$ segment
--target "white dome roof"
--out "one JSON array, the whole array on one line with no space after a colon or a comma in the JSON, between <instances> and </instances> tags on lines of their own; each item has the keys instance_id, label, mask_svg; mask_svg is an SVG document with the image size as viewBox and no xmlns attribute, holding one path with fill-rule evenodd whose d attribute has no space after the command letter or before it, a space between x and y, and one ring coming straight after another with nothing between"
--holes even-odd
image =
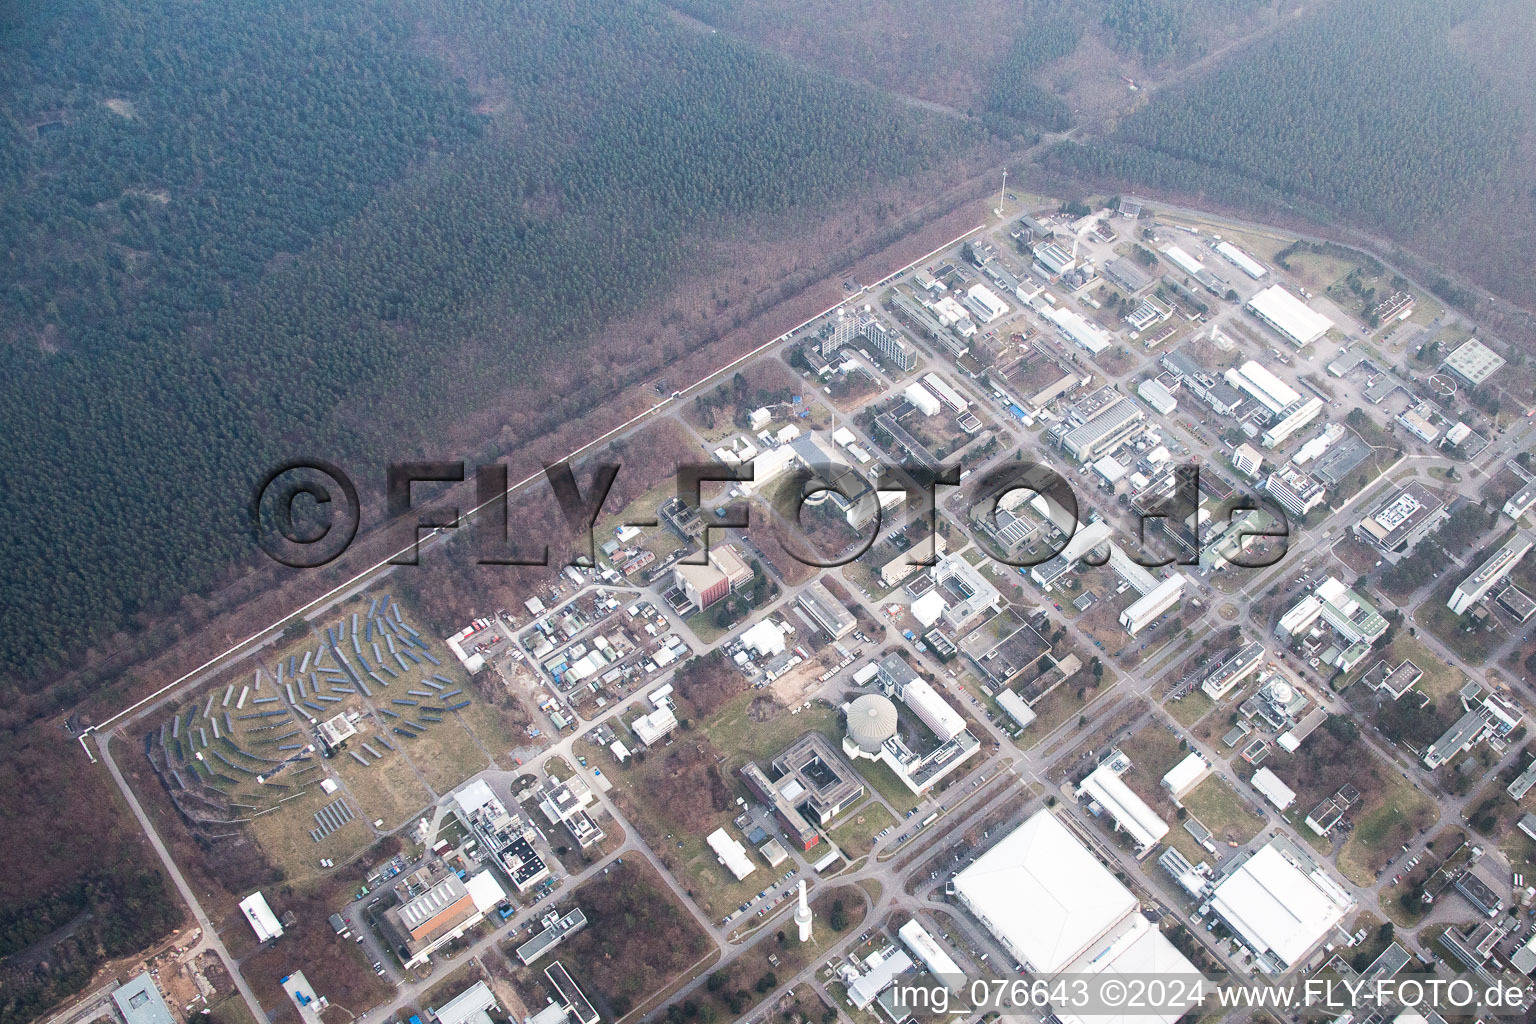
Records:
<instances>
[{"instance_id":1,"label":"white dome roof","mask_svg":"<svg viewBox=\"0 0 1536 1024\"><path fill-rule=\"evenodd\" d=\"M1269 699L1276 704L1283 705L1290 703L1294 695L1294 691L1291 685L1277 678L1268 685L1267 690Z\"/></svg>"},{"instance_id":2,"label":"white dome roof","mask_svg":"<svg viewBox=\"0 0 1536 1024\"><path fill-rule=\"evenodd\" d=\"M877 752L885 741L894 736L897 730L897 710L892 701L883 695L872 693L859 696L849 706L847 712L847 725L848 735L860 749L872 753Z\"/></svg>"}]
</instances>

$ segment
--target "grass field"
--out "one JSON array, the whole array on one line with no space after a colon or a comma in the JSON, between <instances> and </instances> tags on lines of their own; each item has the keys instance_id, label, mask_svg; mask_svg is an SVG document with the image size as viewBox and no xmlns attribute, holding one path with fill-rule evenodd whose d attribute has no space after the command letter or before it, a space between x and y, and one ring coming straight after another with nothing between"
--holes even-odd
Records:
<instances>
[{"instance_id":1,"label":"grass field","mask_svg":"<svg viewBox=\"0 0 1536 1024\"><path fill-rule=\"evenodd\" d=\"M475 702L455 713L479 740L481 745L505 768L512 769L509 752L514 748L528 745L533 742L526 735L519 722L513 720L500 709L491 703L477 700Z\"/></svg>"},{"instance_id":2,"label":"grass field","mask_svg":"<svg viewBox=\"0 0 1536 1024\"><path fill-rule=\"evenodd\" d=\"M758 705L760 721L754 717L753 707L756 701L765 699L760 691L750 691L719 708L701 727L715 745L729 757L728 766L731 772L749 760L766 761L807 731L817 731L838 745L842 741L841 713L835 708L817 705L792 715L782 707L765 715L763 705Z\"/></svg>"},{"instance_id":3,"label":"grass field","mask_svg":"<svg viewBox=\"0 0 1536 1024\"><path fill-rule=\"evenodd\" d=\"M364 767L345 754L332 759L328 765L358 803L362 816L367 820L383 819L382 830L392 830L423 810L430 803L430 797L412 765L400 754L398 742L395 753L380 750L385 755ZM367 741L370 734L364 733L352 742Z\"/></svg>"},{"instance_id":4,"label":"grass field","mask_svg":"<svg viewBox=\"0 0 1536 1024\"><path fill-rule=\"evenodd\" d=\"M207 1006L208 1019L219 1024L256 1024L245 1001L238 992L233 992L217 1000Z\"/></svg>"},{"instance_id":5,"label":"grass field","mask_svg":"<svg viewBox=\"0 0 1536 1024\"><path fill-rule=\"evenodd\" d=\"M1420 829L1429 828L1438 818L1438 810L1434 802L1393 771L1388 771L1384 790L1373 805L1356 816L1356 827L1339 853L1338 864L1342 874L1358 884L1370 884L1397 846L1406 842Z\"/></svg>"},{"instance_id":6,"label":"grass field","mask_svg":"<svg viewBox=\"0 0 1536 1024\"><path fill-rule=\"evenodd\" d=\"M1174 719L1187 728L1191 728L1215 707L1215 703L1199 688L1194 688L1179 699L1166 702L1164 707Z\"/></svg>"},{"instance_id":7,"label":"grass field","mask_svg":"<svg viewBox=\"0 0 1536 1024\"><path fill-rule=\"evenodd\" d=\"M356 817L318 842L311 838L308 830L317 827L312 815L322 807L339 798L341 794L324 794L317 785L276 810L257 817L250 825L256 839L271 860L284 869L288 882L296 882L322 874L318 862L321 857L344 862L371 843L373 836L362 817Z\"/></svg>"},{"instance_id":8,"label":"grass field","mask_svg":"<svg viewBox=\"0 0 1536 1024\"><path fill-rule=\"evenodd\" d=\"M439 794L449 792L467 778L488 767L488 753L478 745L474 736L458 715L450 715L414 739L392 739L397 748L406 752L431 787Z\"/></svg>"},{"instance_id":9,"label":"grass field","mask_svg":"<svg viewBox=\"0 0 1536 1024\"><path fill-rule=\"evenodd\" d=\"M1463 618L1451 612L1444 602L1456 585L1456 579L1447 579L1419 604L1413 615L1413 621L1421 628L1427 629L1466 662L1470 665L1476 666L1484 663L1490 645L1481 634L1465 632L1462 628Z\"/></svg>"},{"instance_id":10,"label":"grass field","mask_svg":"<svg viewBox=\"0 0 1536 1024\"><path fill-rule=\"evenodd\" d=\"M894 824L897 819L878 801L870 799L851 812L845 813L840 824L831 831L831 837L848 859L852 860L867 854L872 847L873 836L886 827Z\"/></svg>"},{"instance_id":11,"label":"grass field","mask_svg":"<svg viewBox=\"0 0 1536 1024\"><path fill-rule=\"evenodd\" d=\"M918 805L921 799L899 780L893 771L883 762L860 759L855 763L855 767L863 777L868 785L883 798L900 817Z\"/></svg>"},{"instance_id":12,"label":"grass field","mask_svg":"<svg viewBox=\"0 0 1536 1024\"><path fill-rule=\"evenodd\" d=\"M1052 733L1055 729L1079 714L1088 701L1077 697L1076 690L1064 682L1031 707L1037 714L1036 720L1030 724L1019 741L1020 748L1030 750Z\"/></svg>"},{"instance_id":13,"label":"grass field","mask_svg":"<svg viewBox=\"0 0 1536 1024\"><path fill-rule=\"evenodd\" d=\"M1411 660L1424 673L1414 688L1429 696L1431 700L1438 702L1445 698L1454 696L1465 684L1466 678L1464 674L1431 652L1421 641L1404 631L1399 631L1391 643L1380 655L1392 668L1405 659ZM1374 658L1369 658L1362 662L1361 674L1376 662Z\"/></svg>"},{"instance_id":14,"label":"grass field","mask_svg":"<svg viewBox=\"0 0 1536 1024\"><path fill-rule=\"evenodd\" d=\"M1250 810L1239 795L1219 776L1213 775L1208 777L1183 798L1183 803L1190 813L1211 830L1216 840L1245 843L1258 833L1264 824L1264 818Z\"/></svg>"}]
</instances>

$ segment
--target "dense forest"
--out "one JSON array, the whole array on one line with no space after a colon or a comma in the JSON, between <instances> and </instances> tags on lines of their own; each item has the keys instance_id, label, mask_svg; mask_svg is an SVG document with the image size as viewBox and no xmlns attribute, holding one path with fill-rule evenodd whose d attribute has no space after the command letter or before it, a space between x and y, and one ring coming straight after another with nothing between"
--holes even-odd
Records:
<instances>
[{"instance_id":1,"label":"dense forest","mask_svg":"<svg viewBox=\"0 0 1536 1024\"><path fill-rule=\"evenodd\" d=\"M606 320L660 300L715 233L773 218L812 220L821 209L927 168L968 143L969 131L738 41L686 28L649 0L593 5L574 0L236 0L212 5L191 0L53 0L0 11L0 239L0 479L8 572L0 586L0 721L8 730L86 696L49 680L87 648L173 610L181 596L214 586L254 551L244 513L254 481L278 459L313 454L355 465L418 455L465 413L572 361ZM4 764L20 817L47 832L16 828L0 849L22 865L2 887L22 911L6 920L0 972L7 994L0 1023L28 1018L85 983L104 958L139 948L166 931L177 907L113 802L103 799L73 743L40 722L10 743ZM555 387L533 416L558 419L563 397ZM116 858L116 875L84 873Z\"/></svg>"},{"instance_id":2,"label":"dense forest","mask_svg":"<svg viewBox=\"0 0 1536 1024\"><path fill-rule=\"evenodd\" d=\"M10 905L0 917L0 950L7 954L23 951L43 936L59 932L42 956L22 957L16 961L0 960L0 1024L22 1024L35 1019L59 999L85 987L103 960L130 955L157 941L181 920L180 905L157 870L127 864L100 866L68 886L25 903Z\"/></svg>"},{"instance_id":3,"label":"dense forest","mask_svg":"<svg viewBox=\"0 0 1536 1024\"><path fill-rule=\"evenodd\" d=\"M1447 213L1495 173L1512 152L1513 116L1490 96L1486 83L1451 49L1447 36L1469 9L1469 3L1432 0L1363 0L1334 6L1274 38L1256 52L1186 88L1159 94L1146 108L1126 120L1107 142L1062 145L1052 154L1056 167L1106 178L1144 182L1186 193L1204 192L1231 202L1269 197L1395 229L1413 229Z\"/></svg>"},{"instance_id":4,"label":"dense forest","mask_svg":"<svg viewBox=\"0 0 1536 1024\"><path fill-rule=\"evenodd\" d=\"M1049 131L1064 131L1071 124L1071 112L1063 100L1035 81L1036 75L1048 64L1073 53L1078 44L1080 29L1066 13L1057 13L1032 24L1029 30L1016 36L1004 58L994 70L987 98L987 108L989 112Z\"/></svg>"},{"instance_id":5,"label":"dense forest","mask_svg":"<svg viewBox=\"0 0 1536 1024\"><path fill-rule=\"evenodd\" d=\"M0 498L10 570L0 588L0 663L11 687L201 587L252 550L242 512L252 483L277 457L322 450L331 458L379 451L378 422L414 424L419 433L387 450L412 450L461 398L489 398L496 381L468 365L462 346L524 373L610 316L633 308L678 270L693 231L709 220L811 207L923 167L955 139L873 93L728 40L683 30L652 5L445 0L413 6L408 19L386 4L312 0L234 3L80 1L9 10L0 91L8 131L0 132L0 227L10 259L0 266L1 389ZM495 84L498 113L477 113L477 99L449 68L450 59Z\"/></svg>"}]
</instances>

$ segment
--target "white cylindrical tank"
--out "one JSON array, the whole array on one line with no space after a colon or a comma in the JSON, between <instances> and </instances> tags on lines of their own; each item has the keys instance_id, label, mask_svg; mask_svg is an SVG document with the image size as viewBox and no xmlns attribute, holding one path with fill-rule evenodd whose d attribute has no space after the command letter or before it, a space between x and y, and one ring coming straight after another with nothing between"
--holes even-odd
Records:
<instances>
[{"instance_id":1,"label":"white cylindrical tank","mask_svg":"<svg viewBox=\"0 0 1536 1024\"><path fill-rule=\"evenodd\" d=\"M873 756L878 754L885 742L897 734L897 710L893 702L883 695L872 693L859 696L847 708L847 729L849 737L860 751Z\"/></svg>"}]
</instances>

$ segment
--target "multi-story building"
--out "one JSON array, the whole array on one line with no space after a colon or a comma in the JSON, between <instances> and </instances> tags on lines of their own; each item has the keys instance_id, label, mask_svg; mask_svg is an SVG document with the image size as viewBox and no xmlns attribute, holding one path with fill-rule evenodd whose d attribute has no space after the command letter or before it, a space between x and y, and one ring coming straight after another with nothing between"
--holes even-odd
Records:
<instances>
[{"instance_id":1,"label":"multi-story building","mask_svg":"<svg viewBox=\"0 0 1536 1024\"><path fill-rule=\"evenodd\" d=\"M1320 415L1324 407L1321 398L1315 397L1300 400L1283 410L1276 421L1261 434L1261 444L1267 448L1275 448L1284 444L1287 440L1309 424Z\"/></svg>"},{"instance_id":2,"label":"multi-story building","mask_svg":"<svg viewBox=\"0 0 1536 1024\"><path fill-rule=\"evenodd\" d=\"M858 756L871 757L883 761L910 790L921 795L980 750L980 741L969 731L962 716L898 655L890 654L877 663L876 679L884 692L899 701L921 721L939 742L924 754L914 751L893 731L880 745L878 751L861 751L845 743L844 750Z\"/></svg>"},{"instance_id":3,"label":"multi-story building","mask_svg":"<svg viewBox=\"0 0 1536 1024\"><path fill-rule=\"evenodd\" d=\"M1536 540L1528 531L1520 530L1460 583L1448 600L1448 605L1455 614L1463 614L1480 600L1498 583L1506 577L1531 549Z\"/></svg>"},{"instance_id":4,"label":"multi-story building","mask_svg":"<svg viewBox=\"0 0 1536 1024\"><path fill-rule=\"evenodd\" d=\"M1451 727L1426 749L1422 759L1426 767L1433 770L1471 748L1485 738L1504 739L1521 726L1524 714L1512 701L1493 691L1483 692L1479 684L1473 682L1464 687L1459 696L1465 713Z\"/></svg>"},{"instance_id":5,"label":"multi-story building","mask_svg":"<svg viewBox=\"0 0 1536 1024\"><path fill-rule=\"evenodd\" d=\"M1536 504L1536 478L1524 485L1507 500L1502 510L1504 514L1517 522Z\"/></svg>"},{"instance_id":6,"label":"multi-story building","mask_svg":"<svg viewBox=\"0 0 1536 1024\"><path fill-rule=\"evenodd\" d=\"M1344 671L1350 670L1368 654L1371 648L1387 631L1389 623L1366 599L1334 577L1328 577L1316 587L1313 593L1304 597L1283 614L1276 625L1275 635L1288 643L1306 634L1320 618L1341 638L1343 648L1332 657L1329 663Z\"/></svg>"},{"instance_id":7,"label":"multi-story building","mask_svg":"<svg viewBox=\"0 0 1536 1024\"><path fill-rule=\"evenodd\" d=\"M1265 656L1265 649L1261 642L1251 641L1220 660L1207 674L1201 684L1202 691L1213 700L1221 700L1244 680L1259 668Z\"/></svg>"},{"instance_id":8,"label":"multi-story building","mask_svg":"<svg viewBox=\"0 0 1536 1024\"><path fill-rule=\"evenodd\" d=\"M736 589L751 583L754 575L750 567L731 544L712 547L709 553L708 564L700 565L678 563L673 566L673 581L690 603L701 610L709 607Z\"/></svg>"},{"instance_id":9,"label":"multi-story building","mask_svg":"<svg viewBox=\"0 0 1536 1024\"><path fill-rule=\"evenodd\" d=\"M1075 422L1073 417L1053 428L1052 434L1063 450L1082 463L1092 462L1102 455L1109 453L1137 433L1145 419L1145 414L1131 398L1121 398L1097 411L1090 417L1082 418Z\"/></svg>"},{"instance_id":10,"label":"multi-story building","mask_svg":"<svg viewBox=\"0 0 1536 1024\"><path fill-rule=\"evenodd\" d=\"M1233 416L1243 404L1244 399L1236 389L1210 373L1201 365L1180 349L1162 354L1160 364L1180 382L1181 386L1221 415Z\"/></svg>"},{"instance_id":11,"label":"multi-story building","mask_svg":"<svg viewBox=\"0 0 1536 1024\"><path fill-rule=\"evenodd\" d=\"M1270 473L1265 482L1265 491L1273 496L1279 504L1294 515L1304 516L1323 502L1326 495L1326 487L1313 477L1289 466L1285 466Z\"/></svg>"},{"instance_id":12,"label":"multi-story building","mask_svg":"<svg viewBox=\"0 0 1536 1024\"><path fill-rule=\"evenodd\" d=\"M824 584L817 580L800 592L797 603L802 611L835 640L852 632L855 626L855 618L840 601L836 599Z\"/></svg>"},{"instance_id":13,"label":"multi-story building","mask_svg":"<svg viewBox=\"0 0 1536 1024\"><path fill-rule=\"evenodd\" d=\"M1161 583L1122 612L1119 622L1133 637L1180 600L1188 579L1181 574L1176 574Z\"/></svg>"},{"instance_id":14,"label":"multi-story building","mask_svg":"<svg viewBox=\"0 0 1536 1024\"><path fill-rule=\"evenodd\" d=\"M1418 482L1412 482L1387 498L1372 512L1355 525L1354 532L1361 540L1374 544L1389 553L1401 553L1412 549L1421 540L1436 529L1449 515L1444 502Z\"/></svg>"}]
</instances>

